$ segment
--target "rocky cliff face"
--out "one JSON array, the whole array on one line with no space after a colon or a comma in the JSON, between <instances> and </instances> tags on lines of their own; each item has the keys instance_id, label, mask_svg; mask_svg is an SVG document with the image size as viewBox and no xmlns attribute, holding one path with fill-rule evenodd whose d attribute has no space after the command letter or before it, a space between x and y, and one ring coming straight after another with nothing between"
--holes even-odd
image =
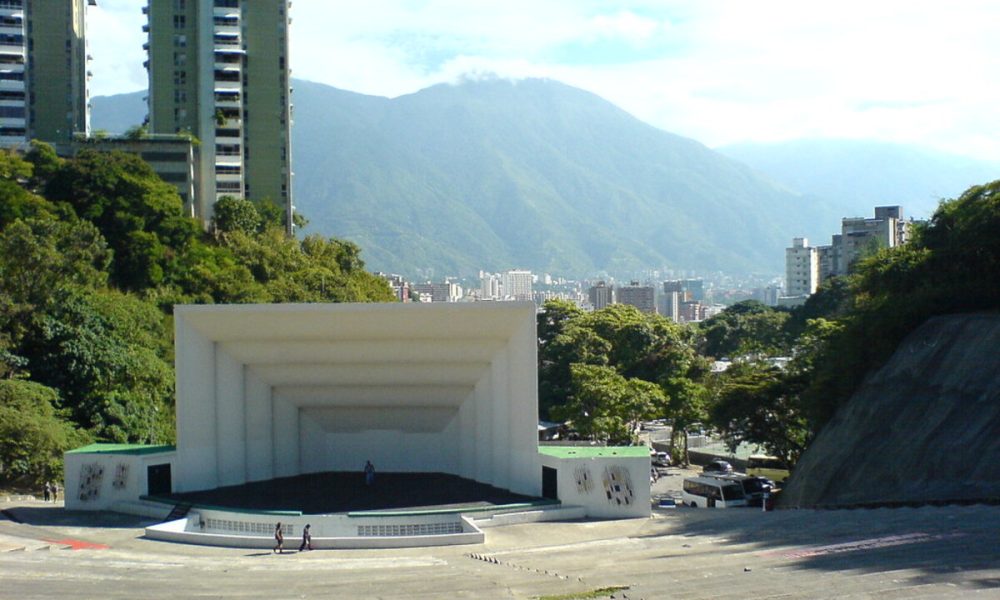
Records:
<instances>
[{"instance_id":1,"label":"rocky cliff face","mask_svg":"<svg viewBox=\"0 0 1000 600\"><path fill-rule=\"evenodd\" d=\"M891 502L922 502L1000 498L1000 314L938 316L928 321L905 339L889 362L872 376L821 432L799 462L780 502L786 507L831 506Z\"/></svg>"}]
</instances>

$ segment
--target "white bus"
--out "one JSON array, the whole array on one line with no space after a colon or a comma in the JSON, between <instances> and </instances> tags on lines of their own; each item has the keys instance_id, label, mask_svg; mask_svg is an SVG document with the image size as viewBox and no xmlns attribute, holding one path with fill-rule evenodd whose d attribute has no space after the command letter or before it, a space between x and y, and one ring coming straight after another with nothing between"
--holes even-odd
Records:
<instances>
[{"instance_id":1,"label":"white bus","mask_svg":"<svg viewBox=\"0 0 1000 600\"><path fill-rule=\"evenodd\" d=\"M743 487L738 481L725 480L708 477L691 477L684 479L683 484L682 502L686 506L708 508L723 508L739 506L747 506L747 501Z\"/></svg>"}]
</instances>

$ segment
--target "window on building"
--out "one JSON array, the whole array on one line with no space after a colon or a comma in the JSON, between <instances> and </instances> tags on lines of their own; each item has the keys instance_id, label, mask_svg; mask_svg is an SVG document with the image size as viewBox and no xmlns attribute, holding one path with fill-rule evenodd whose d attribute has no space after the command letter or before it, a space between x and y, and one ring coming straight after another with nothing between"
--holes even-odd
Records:
<instances>
[{"instance_id":1,"label":"window on building","mask_svg":"<svg viewBox=\"0 0 1000 600\"><path fill-rule=\"evenodd\" d=\"M174 85L186 85L186 71L182 70L175 70L174 73Z\"/></svg>"},{"instance_id":2,"label":"window on building","mask_svg":"<svg viewBox=\"0 0 1000 600\"><path fill-rule=\"evenodd\" d=\"M175 30L176 29L186 29L186 17L183 15L174 15L173 20Z\"/></svg>"}]
</instances>

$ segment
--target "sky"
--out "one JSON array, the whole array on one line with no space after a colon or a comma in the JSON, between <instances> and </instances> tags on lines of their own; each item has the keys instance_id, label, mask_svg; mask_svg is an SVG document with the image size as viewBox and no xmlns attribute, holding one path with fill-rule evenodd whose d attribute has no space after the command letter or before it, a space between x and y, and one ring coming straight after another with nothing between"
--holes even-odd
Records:
<instances>
[{"instance_id":1,"label":"sky","mask_svg":"<svg viewBox=\"0 0 1000 600\"><path fill-rule=\"evenodd\" d=\"M1000 162L1000 37L994 32L1000 20L1000 2L993 0L842 0L836 3L798 0L338 0L295 0L291 12L291 65L293 76L356 92L391 97L412 93L434 84L484 76L551 78L596 93L650 124L715 147L736 142L826 138L868 139L916 145ZM88 15L93 96L129 92L146 87L142 0L101 0Z\"/></svg>"}]
</instances>

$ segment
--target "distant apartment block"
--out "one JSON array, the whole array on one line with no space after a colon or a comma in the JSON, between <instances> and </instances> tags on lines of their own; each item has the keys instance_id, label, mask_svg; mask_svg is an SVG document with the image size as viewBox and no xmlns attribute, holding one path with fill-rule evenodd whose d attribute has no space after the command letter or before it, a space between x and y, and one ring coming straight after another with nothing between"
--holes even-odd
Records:
<instances>
[{"instance_id":1,"label":"distant apartment block","mask_svg":"<svg viewBox=\"0 0 1000 600\"><path fill-rule=\"evenodd\" d=\"M628 286L619 286L616 291L617 302L621 304L631 305L643 312L649 314L657 314L656 308L655 289L652 285L640 285L638 281L632 281Z\"/></svg>"},{"instance_id":2,"label":"distant apartment block","mask_svg":"<svg viewBox=\"0 0 1000 600\"><path fill-rule=\"evenodd\" d=\"M480 291L479 296L481 300L499 300L501 297L501 285L500 276L497 274L480 271Z\"/></svg>"},{"instance_id":3,"label":"distant apartment block","mask_svg":"<svg viewBox=\"0 0 1000 600\"><path fill-rule=\"evenodd\" d=\"M290 137L291 115L288 58L288 0L150 0L144 10L148 17L147 67L149 76L149 130L154 134L190 133L200 141L194 164L196 190L189 207L192 214L208 223L215 201L228 195L259 201L269 199L285 209L288 232L292 229L291 152Z\"/></svg>"},{"instance_id":4,"label":"distant apartment block","mask_svg":"<svg viewBox=\"0 0 1000 600\"><path fill-rule=\"evenodd\" d=\"M675 322L684 322L701 320L700 313L700 308L705 299L705 291L703 279L678 279L676 280L668 280L663 282L663 293L660 298L659 309L660 314Z\"/></svg>"},{"instance_id":5,"label":"distant apartment block","mask_svg":"<svg viewBox=\"0 0 1000 600\"><path fill-rule=\"evenodd\" d=\"M86 27L86 7L96 5L96 0L0 0L0 147L23 147L29 140L36 139L50 143L69 143L76 134L88 135L89 131L89 108Z\"/></svg>"},{"instance_id":6,"label":"distant apartment block","mask_svg":"<svg viewBox=\"0 0 1000 600\"><path fill-rule=\"evenodd\" d=\"M405 280L403 276L396 274L388 274L379 272L377 275L383 278L388 283L398 302L410 302L410 284Z\"/></svg>"},{"instance_id":7,"label":"distant apartment block","mask_svg":"<svg viewBox=\"0 0 1000 600\"><path fill-rule=\"evenodd\" d=\"M902 206L880 206L874 208L875 218L857 217L842 218L841 232L832 236L831 244L827 246L810 247L806 238L794 238L792 247L786 249L786 295L780 299L779 304L792 305L801 303L829 278L849 273L858 259L880 249L896 247L906 242L913 223L904 221Z\"/></svg>"},{"instance_id":8,"label":"distant apartment block","mask_svg":"<svg viewBox=\"0 0 1000 600\"><path fill-rule=\"evenodd\" d=\"M463 289L459 284L451 282L435 283L428 282L420 284L410 284L410 294L416 297L421 302L457 302L461 300L463 296Z\"/></svg>"},{"instance_id":9,"label":"distant apartment block","mask_svg":"<svg viewBox=\"0 0 1000 600\"><path fill-rule=\"evenodd\" d=\"M812 295L818 289L819 281L819 264L817 248L808 245L808 238L794 238L792 246L786 249L786 296L793 297Z\"/></svg>"},{"instance_id":10,"label":"distant apartment block","mask_svg":"<svg viewBox=\"0 0 1000 600\"><path fill-rule=\"evenodd\" d=\"M503 299L521 301L530 301L533 297L533 284L534 276L531 271L521 270L511 270L501 274L501 291Z\"/></svg>"},{"instance_id":11,"label":"distant apartment block","mask_svg":"<svg viewBox=\"0 0 1000 600\"><path fill-rule=\"evenodd\" d=\"M614 287L609 285L604 281L600 281L588 289L588 297L590 304L594 310L600 310L610 305L615 303L615 291Z\"/></svg>"}]
</instances>

